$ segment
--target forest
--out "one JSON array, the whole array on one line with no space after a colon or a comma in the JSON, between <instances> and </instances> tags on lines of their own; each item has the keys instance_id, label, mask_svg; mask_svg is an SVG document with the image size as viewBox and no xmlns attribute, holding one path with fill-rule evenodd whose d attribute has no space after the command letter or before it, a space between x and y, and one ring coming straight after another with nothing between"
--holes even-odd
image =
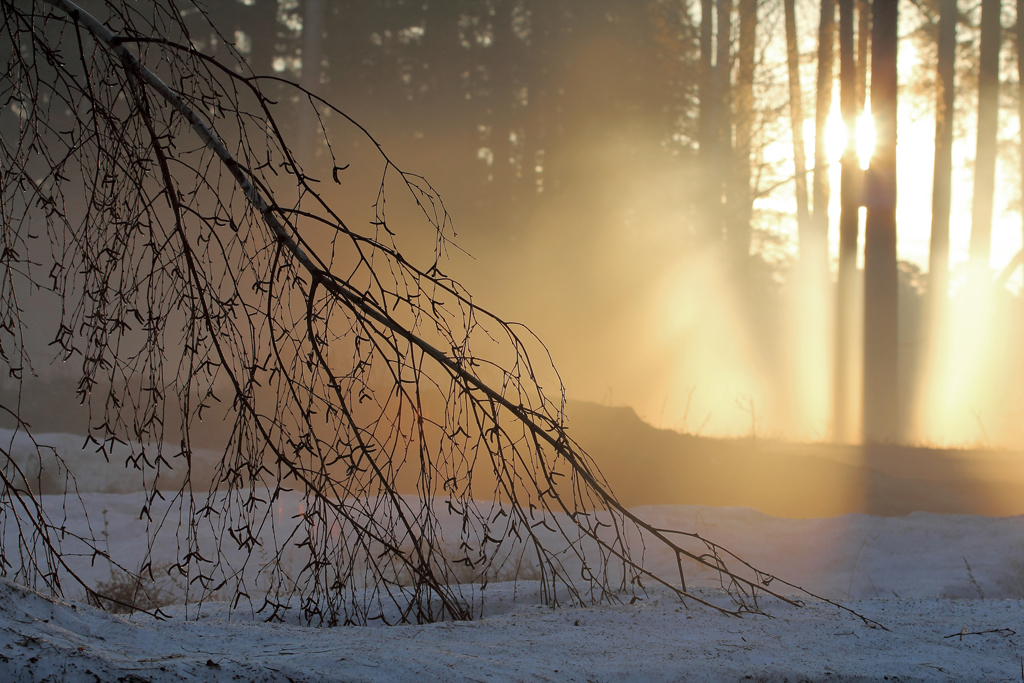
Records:
<instances>
[{"instance_id":1,"label":"forest","mask_svg":"<svg viewBox=\"0 0 1024 683\"><path fill-rule=\"evenodd\" d=\"M456 261L476 296L530 326L553 348L572 398L633 407L653 425L719 435L948 446L1020 445L1020 307L1021 187L1016 9L1010 5L918 3L873 9L866 3L704 2L636 3L358 3L246 5L213 20L253 46L253 70L298 78L390 138L397 153L434 180L453 213L460 246L475 258ZM319 36L302 31L303 24L324 27Z\"/></svg>"}]
</instances>

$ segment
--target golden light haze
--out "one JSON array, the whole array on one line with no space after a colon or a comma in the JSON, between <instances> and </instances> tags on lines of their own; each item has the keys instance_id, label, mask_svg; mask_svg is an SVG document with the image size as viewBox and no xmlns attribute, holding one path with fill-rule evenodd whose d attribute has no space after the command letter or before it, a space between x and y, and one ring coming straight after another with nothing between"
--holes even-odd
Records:
<instances>
[{"instance_id":1,"label":"golden light haze","mask_svg":"<svg viewBox=\"0 0 1024 683\"><path fill-rule=\"evenodd\" d=\"M652 425L710 436L828 441L836 434L832 405L841 150L845 147L838 83L834 85L826 128L830 186L828 237L831 282L807 283L798 278L794 163L781 3L759 5L751 186L755 189L748 265L739 268L722 229L711 239L700 224L700 203L722 203L702 188L714 165L699 150L699 4L691 3L682 19L676 4L654 3L571 17L537 4L530 36L501 32L504 9L478 19L479 37L457 44L454 33L434 32L443 20L461 27L462 17L446 6L403 6L387 16L368 13L365 27L344 26L363 37L363 61L332 62L324 90L339 89L347 113L366 123L401 167L428 177L444 198L464 253L450 248L445 272L463 283L481 306L528 326L547 346L570 398L632 408ZM925 359L923 297L927 284L935 131L935 93L926 76L935 66L916 53L915 37L900 41L896 213L900 271L899 392L905 443L951 446L1024 446L1017 355L1007 340L1018 339L1020 271L1010 278L998 302L967 291L965 267L970 236L976 102L966 95L957 108L951 223L951 316L945 336L953 363ZM994 277L1022 246L1016 154L999 156L990 266ZM820 4L802 1L797 8L806 156L813 167L816 48ZM368 213L378 177L348 171L340 188L325 182L343 203ZM428 268L435 237L428 232L401 235L404 254ZM869 111L859 118L857 147L863 168L874 145ZM1003 108L999 138L1014 143L1018 135L1017 113ZM853 329L848 375L861 378L861 330ZM860 387L850 388L848 422L859 423ZM920 10L903 3L901 18L921 22ZM421 27L423 40L399 38L407 27ZM959 76L964 91L973 89L969 75ZM397 199L389 198L388 211L398 216ZM354 155L343 140L344 162ZM732 121L734 142L742 125Z\"/></svg>"},{"instance_id":2,"label":"golden light haze","mask_svg":"<svg viewBox=\"0 0 1024 683\"><path fill-rule=\"evenodd\" d=\"M674 187L694 182L692 174L642 153L626 136L608 144L582 147L573 173L579 190L534 216L515 243L499 247L501 269L486 268L491 252L466 245L479 258L468 266L484 302L495 296L515 319L525 320L549 346L572 398L633 407L643 419L656 426L708 436L749 437L821 442L832 437L831 378L835 294L832 287L803 290L778 282L786 310L777 322L757 321L770 313L740 299L729 267L717 249L686 249L679 235L680 212ZM970 229L972 134L955 139L951 232L952 306L948 334L953 361L944 367L929 367L930 383L913 379L925 368L915 365L915 349L925 333L920 327L901 330L901 400L907 412L906 443L947 447L980 446L1024 447L1024 431L1018 425L1023 402L1020 390L1006 381L1019 354L999 343L1017 323L1007 307L966 291L964 278ZM935 117L921 106L903 105L899 108L898 155L898 258L927 273ZM1021 248L1021 217L1017 207L1014 159L999 158L991 269L997 274ZM794 257L796 236L790 185L754 202L764 230L755 235L755 246L781 262ZM839 116L837 91L827 128L831 186L829 243L834 281L837 256L840 182L838 158L846 140ZM864 165L874 140L868 112L858 125L858 147ZM788 161L791 144L783 137L764 151L768 162ZM492 292L496 272L519 274L515 291ZM826 317L800 330L797 312L812 306ZM1020 271L1008 282L1007 296L1020 290ZM808 156L813 144L813 121L807 119ZM1008 120L1004 136L1014 138L1016 121ZM778 335L773 341L762 337L766 325ZM859 376L860 360L852 360L854 375Z\"/></svg>"}]
</instances>

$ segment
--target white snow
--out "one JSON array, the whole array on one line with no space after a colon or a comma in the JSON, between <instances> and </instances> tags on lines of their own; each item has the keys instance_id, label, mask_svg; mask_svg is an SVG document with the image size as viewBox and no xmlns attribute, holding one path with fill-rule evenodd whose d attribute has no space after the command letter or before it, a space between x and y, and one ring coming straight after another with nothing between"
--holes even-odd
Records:
<instances>
[{"instance_id":1,"label":"white snow","mask_svg":"<svg viewBox=\"0 0 1024 683\"><path fill-rule=\"evenodd\" d=\"M1024 627L1023 519L917 514L900 519L856 515L820 520L784 520L745 509L678 506L643 508L639 512L660 524L695 530L724 543L759 566L854 609L890 630L877 629L830 605L809 600L801 608L774 601L763 605L772 616L729 617L695 604L685 605L661 590L633 604L551 609L539 605L534 584L493 584L485 590L485 617L478 621L416 626L319 629L261 622L242 609L230 613L224 604L205 604L201 613L171 607L171 620L110 615L80 603L50 600L5 581L0 588L0 681L130 681L215 680L456 681L885 680L1021 680ZM93 494L90 505L103 505L122 545L145 528L136 520L138 495ZM728 599L708 586L699 592L712 601ZM966 628L969 636L946 638Z\"/></svg>"},{"instance_id":2,"label":"white snow","mask_svg":"<svg viewBox=\"0 0 1024 683\"><path fill-rule=\"evenodd\" d=\"M556 610L533 605L525 595L513 610L472 622L450 622L424 626L317 629L255 622L214 609L198 620L156 621L147 616L117 617L83 605L49 600L8 583L0 584L0 677L3 681L78 681L275 680L388 681L743 681L956 680L1019 681L1024 613L1018 600L883 599L854 601L847 604L890 629L872 628L832 607L811 602L801 608L780 604L770 606L773 617L734 618L700 607L687 608L665 594L632 604ZM507 596L512 588L503 584L487 589ZM968 635L946 638L967 628Z\"/></svg>"},{"instance_id":3,"label":"white snow","mask_svg":"<svg viewBox=\"0 0 1024 683\"><path fill-rule=\"evenodd\" d=\"M294 623L266 624L247 607L232 610L220 603L165 608L172 618L161 621L147 615L114 616L77 601L72 590L65 600L53 600L0 579L0 681L372 681L422 683L426 681L842 681L881 680L1023 681L1024 672L1024 517L995 518L920 513L888 518L860 515L804 520L774 518L746 508L661 506L636 509L639 515L658 526L696 532L727 547L757 567L841 604L885 626L883 631L830 604L805 598L802 608L771 599L761 604L771 616L730 617L694 603L684 604L662 588L631 604L553 609L540 605L536 583L492 584L482 591L484 618L473 622L452 622L421 626L309 628ZM154 534L155 527L138 517L145 497L139 493L92 493L80 496L92 519L92 534L101 534L105 509L111 554L136 563L149 546L155 563L174 558L178 548L173 533ZM711 602L729 603L710 574L690 573L687 586ZM90 584L110 578L110 568L103 562L69 555L68 559ZM644 560L649 567L671 569L676 559L649 549ZM290 520L298 500L282 500L276 518ZM65 523L70 531L87 529L69 506ZM83 489L110 490L99 480L116 475L113 469ZM61 510L58 496L41 496L48 510ZM82 444L67 442L65 457ZM783 595L795 590L772 584Z\"/></svg>"}]
</instances>

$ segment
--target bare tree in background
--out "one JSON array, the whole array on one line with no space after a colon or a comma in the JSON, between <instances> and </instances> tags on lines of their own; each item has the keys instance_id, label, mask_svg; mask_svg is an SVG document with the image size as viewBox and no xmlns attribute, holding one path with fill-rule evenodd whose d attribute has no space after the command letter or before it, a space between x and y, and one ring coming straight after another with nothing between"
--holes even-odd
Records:
<instances>
[{"instance_id":1,"label":"bare tree in background","mask_svg":"<svg viewBox=\"0 0 1024 683\"><path fill-rule=\"evenodd\" d=\"M949 240L952 180L952 157L955 84L956 25L958 20L957 0L943 0L940 4L937 50L935 157L933 180L932 213L929 258L929 268L928 311L937 329L945 329L946 310L948 306L949 286Z\"/></svg>"},{"instance_id":2,"label":"bare tree in background","mask_svg":"<svg viewBox=\"0 0 1024 683\"><path fill-rule=\"evenodd\" d=\"M839 250L837 282L835 351L833 381L833 406L832 419L834 439L841 443L854 441L858 436L852 417L854 405L854 376L855 356L854 331L859 329L855 316L858 305L856 293L857 253L859 234L859 216L862 173L857 152L857 119L860 114L857 98L857 69L855 61L854 28L855 0L838 0L839 19L840 69L840 106L846 133L846 145L841 158L841 197Z\"/></svg>"},{"instance_id":3,"label":"bare tree in background","mask_svg":"<svg viewBox=\"0 0 1024 683\"><path fill-rule=\"evenodd\" d=\"M755 103L754 98L755 52L758 18L758 0L738 0L739 20L739 37L737 55L737 66L735 106L735 145L733 178L729 186L732 196L729 200L731 211L728 236L735 261L741 266L736 272L745 273L750 253L752 209L752 143L754 132Z\"/></svg>"},{"instance_id":4,"label":"bare tree in background","mask_svg":"<svg viewBox=\"0 0 1024 683\"><path fill-rule=\"evenodd\" d=\"M923 419L927 421L932 406L937 405L949 361L950 277L950 223L952 192L952 148L954 139L956 34L959 15L957 0L942 0L939 4L937 43L935 157L933 173L932 213L930 234L928 287L925 296L926 336L924 340L924 351L919 361L920 375L920 400L925 407Z\"/></svg>"},{"instance_id":5,"label":"bare tree in background","mask_svg":"<svg viewBox=\"0 0 1024 683\"><path fill-rule=\"evenodd\" d=\"M814 163L812 192L813 202L812 226L806 240L801 241L802 261L804 253L810 256L809 266L815 271L818 280L823 281L827 279L828 258L828 208L830 193L830 185L828 175L829 165L826 135L826 123L831 110L834 75L834 57L836 0L821 0L816 83Z\"/></svg>"},{"instance_id":6,"label":"bare tree in background","mask_svg":"<svg viewBox=\"0 0 1024 683\"><path fill-rule=\"evenodd\" d=\"M868 84L868 64L870 56L871 18L871 2L867 0L857 0L857 43L856 80L858 113L865 110Z\"/></svg>"},{"instance_id":7,"label":"bare tree in background","mask_svg":"<svg viewBox=\"0 0 1024 683\"><path fill-rule=\"evenodd\" d=\"M790 98L790 114L794 152L796 211L801 245L805 243L804 237L810 229L810 218L808 203L805 150L803 134L804 114L802 104L802 91L800 82L798 45L796 29L795 0L783 0L784 4L787 51L788 78Z\"/></svg>"},{"instance_id":8,"label":"bare tree in background","mask_svg":"<svg viewBox=\"0 0 1024 683\"><path fill-rule=\"evenodd\" d=\"M866 208L864 260L865 295L864 342L863 438L868 443L894 442L900 437L897 373L898 361L898 293L896 247L896 177L898 0L875 0L872 7L871 70L871 109L875 123L876 145L865 177L864 198Z\"/></svg>"},{"instance_id":9,"label":"bare tree in background","mask_svg":"<svg viewBox=\"0 0 1024 683\"><path fill-rule=\"evenodd\" d=\"M1016 2L1017 18L1015 29L1018 82L1018 89L1024 89L1024 63L1024 21L1020 14L1020 2ZM1024 95L1019 90L1018 97L1018 119L1020 134L1019 147L1022 199L1024 203ZM1015 257L1012 266L1015 270L1024 260L1024 248L1022 248ZM1024 232L1024 210L1022 210L1022 232Z\"/></svg>"},{"instance_id":10,"label":"bare tree in background","mask_svg":"<svg viewBox=\"0 0 1024 683\"><path fill-rule=\"evenodd\" d=\"M702 13L699 42L700 46L701 84L699 91L699 152L704 169L706 189L704 196L705 209L703 239L710 244L719 244L728 233L728 220L731 208L727 203L727 193L731 192L733 148L732 131L732 28L733 0L701 0Z\"/></svg>"},{"instance_id":11,"label":"bare tree in background","mask_svg":"<svg viewBox=\"0 0 1024 683\"><path fill-rule=\"evenodd\" d=\"M991 237L995 184L999 99L999 58L1002 40L1001 11L1001 0L982 0L982 8L978 73L978 109L974 188L970 248L970 258L975 279L980 282L987 278L991 248Z\"/></svg>"},{"instance_id":12,"label":"bare tree in background","mask_svg":"<svg viewBox=\"0 0 1024 683\"><path fill-rule=\"evenodd\" d=\"M593 604L662 584L682 597L708 604L686 588L684 564L713 571L734 601L728 612L760 611L758 599L774 580L697 535L656 528L619 505L592 461L565 431L562 387L542 345L522 326L507 323L476 305L465 290L442 271L451 236L450 219L438 194L422 177L399 170L365 129L300 85L282 84L313 112L314 135L329 155L322 165L296 155L274 117L281 105L265 97L260 85L272 80L251 75L237 52L227 64L193 49L182 16L203 14L200 6L107 2L90 15L66 0L2 0L0 101L19 118L0 143L1 344L10 373L28 373L32 363L21 296L35 287L53 293L63 305L54 344L64 359L82 363L81 397L91 407L91 439L102 451L126 442L131 464L148 474L145 508L154 533L174 534L179 548L174 566L200 601L214 594L253 604L269 619L299 605L308 624L465 619L479 613L479 594L457 580L467 571L485 579L506 564L531 563L549 603ZM0 482L1 563L8 577L58 590L73 573L70 552L109 558L96 536L70 538L33 493L31 480L7 452ZM231 424L212 482L193 478L194 435L204 417ZM666 575L645 568L644 553L656 546L676 559ZM181 488L164 492L160 478L173 466L187 472ZM61 510L83 502L70 471ZM276 511L289 495L299 501L299 515L283 521ZM414 247L399 248L399 232Z\"/></svg>"},{"instance_id":13,"label":"bare tree in background","mask_svg":"<svg viewBox=\"0 0 1024 683\"><path fill-rule=\"evenodd\" d=\"M699 54L700 72L698 94L699 101L698 146L702 160L710 165L714 152L714 119L715 113L714 102L713 77L714 61L713 57L714 29L714 0L701 0L701 17L699 35Z\"/></svg>"},{"instance_id":14,"label":"bare tree in background","mask_svg":"<svg viewBox=\"0 0 1024 683\"><path fill-rule=\"evenodd\" d=\"M1016 45L1016 57L1018 77L1018 89L1022 89L1020 83L1024 83L1024 64L1021 63L1024 56L1024 23L1021 19L1018 2L1017 13L1017 19L1014 29L1014 38ZM1017 269L1024 265L1024 248L1020 248L995 279L996 290L1003 288ZM1021 178L1022 201L1024 201L1024 97L1018 91L1018 114L1020 137L1018 144L1018 152L1021 164L1020 170ZM1024 211L1022 211L1022 219L1024 219Z\"/></svg>"}]
</instances>

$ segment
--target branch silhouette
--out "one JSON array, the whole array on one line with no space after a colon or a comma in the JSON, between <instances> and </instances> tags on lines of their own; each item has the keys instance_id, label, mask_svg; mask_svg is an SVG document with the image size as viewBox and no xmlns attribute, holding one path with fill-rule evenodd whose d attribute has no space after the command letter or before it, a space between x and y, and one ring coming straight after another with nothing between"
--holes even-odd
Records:
<instances>
[{"instance_id":1,"label":"branch silhouette","mask_svg":"<svg viewBox=\"0 0 1024 683\"><path fill-rule=\"evenodd\" d=\"M32 367L19 296L27 288L44 288L63 302L55 343L63 360L81 359L80 398L90 407L90 442L107 457L128 448L127 463L142 472L148 489L142 514L150 523L150 550L137 573L153 572L156 537L173 534L179 553L169 569L184 578L194 602L224 596L274 620L298 608L305 623L328 625L471 619L482 611L481 595L465 578L485 583L527 565L550 605L623 601L658 583L680 596L731 614L762 613L761 596L794 602L768 586L775 578L756 570L709 540L653 526L619 503L593 461L565 430L563 386L546 348L525 326L507 322L483 308L442 269L454 231L440 196L424 177L401 170L367 130L329 103L290 81L253 75L232 48L224 61L193 49L183 12L173 3L141 8L109 1L102 21L68 0L3 1L2 39L12 45L1 96L22 114L18 136L0 145L4 252L0 257L3 358L13 375ZM62 573L85 585L62 558L68 550L105 557L97 537L67 540L36 498L26 474L7 465L2 478L3 525L18 525L20 558L2 557L20 578L60 590ZM269 86L282 89L316 112L315 155L299 159L277 114L284 106L266 95ZM206 416L231 425L211 481L195 480L196 437ZM686 588L686 564L714 571L732 602L727 608ZM645 566L645 553L653 547L676 558L676 568L663 574ZM346 197L369 180L373 196L367 221ZM431 232L429 257L398 245L424 227ZM169 493L162 484L171 468L185 468L184 483ZM86 506L71 476L63 504Z\"/></svg>"}]
</instances>

